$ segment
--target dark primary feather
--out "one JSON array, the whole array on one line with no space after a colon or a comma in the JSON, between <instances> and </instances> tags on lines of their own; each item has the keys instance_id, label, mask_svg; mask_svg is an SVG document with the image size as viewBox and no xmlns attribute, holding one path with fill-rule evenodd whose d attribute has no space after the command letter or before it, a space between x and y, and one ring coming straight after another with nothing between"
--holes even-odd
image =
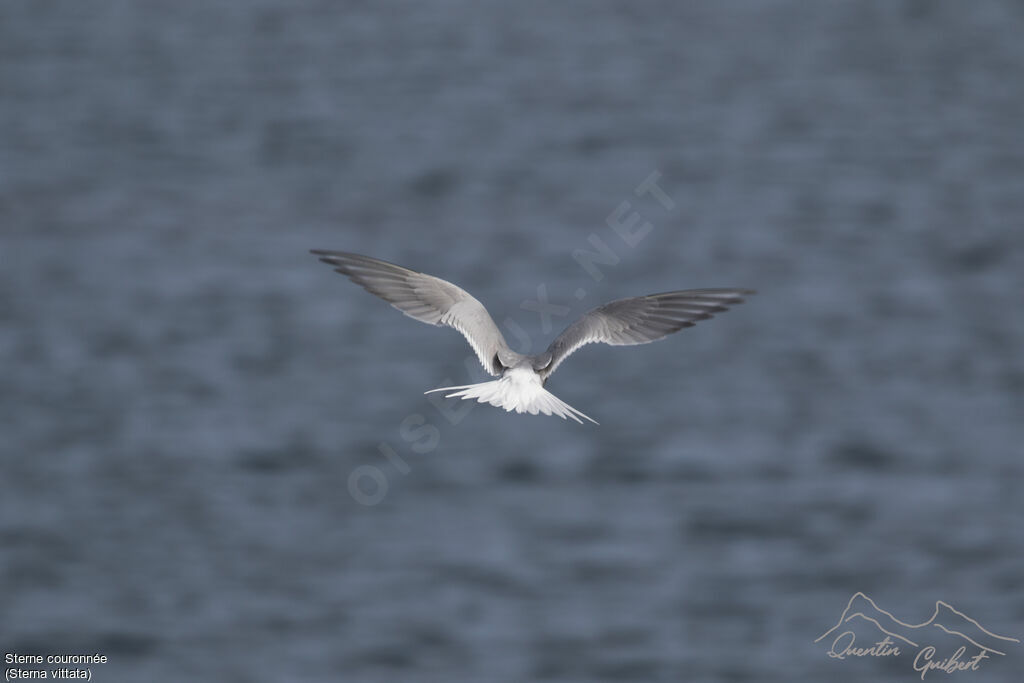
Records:
<instances>
[{"instance_id":1,"label":"dark primary feather","mask_svg":"<svg viewBox=\"0 0 1024 683\"><path fill-rule=\"evenodd\" d=\"M476 299L459 287L447 281L384 261L357 254L338 251L310 250L322 261L333 266L339 272L409 316L426 323L451 327L462 333L476 353L482 365L491 375L500 376L502 369L495 359L499 351L508 352L508 347L502 335L483 305Z\"/></svg>"},{"instance_id":2,"label":"dark primary feather","mask_svg":"<svg viewBox=\"0 0 1024 683\"><path fill-rule=\"evenodd\" d=\"M551 364L540 373L545 380L563 360L583 345L600 342L612 345L631 345L647 343L658 340L683 328L692 326L698 321L711 318L713 314L726 311L728 306L743 303L743 296L753 294L754 290L718 288L685 290L616 300L592 310L571 325L551 343L547 352L552 354Z\"/></svg>"}]
</instances>

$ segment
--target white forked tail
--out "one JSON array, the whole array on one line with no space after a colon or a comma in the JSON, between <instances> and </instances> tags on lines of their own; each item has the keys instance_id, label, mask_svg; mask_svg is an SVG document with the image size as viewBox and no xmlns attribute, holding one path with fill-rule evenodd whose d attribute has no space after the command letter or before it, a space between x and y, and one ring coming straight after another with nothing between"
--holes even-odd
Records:
<instances>
[{"instance_id":1,"label":"white forked tail","mask_svg":"<svg viewBox=\"0 0 1024 683\"><path fill-rule=\"evenodd\" d=\"M559 399L544 388L539 377L533 371L523 368L515 368L507 371L500 379L482 383L433 389L424 393L453 391L444 398L476 399L479 403L486 403L519 413L555 415L564 419L570 418L582 424L581 417L597 425L597 422Z\"/></svg>"}]
</instances>

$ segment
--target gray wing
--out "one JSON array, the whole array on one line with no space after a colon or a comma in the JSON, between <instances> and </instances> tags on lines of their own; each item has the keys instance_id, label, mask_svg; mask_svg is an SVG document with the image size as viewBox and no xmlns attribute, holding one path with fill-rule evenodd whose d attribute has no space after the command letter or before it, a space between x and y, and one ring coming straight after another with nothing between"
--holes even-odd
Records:
<instances>
[{"instance_id":1,"label":"gray wing","mask_svg":"<svg viewBox=\"0 0 1024 683\"><path fill-rule=\"evenodd\" d=\"M711 318L713 314L727 311L727 306L742 303L743 296L753 294L753 289L693 289L616 300L592 310L571 325L554 340L547 350L551 355L551 362L540 374L545 378L555 371L562 361L580 347L590 343L602 342L611 345L633 345L647 343L661 339L683 328L692 326L698 321Z\"/></svg>"},{"instance_id":2,"label":"gray wing","mask_svg":"<svg viewBox=\"0 0 1024 683\"><path fill-rule=\"evenodd\" d=\"M336 270L412 318L434 325L451 327L461 332L476 353L485 370L496 377L503 371L496 357L500 350L508 352L507 343L485 308L479 301L459 287L447 281L380 260L352 253L336 251L310 250L322 261L333 266Z\"/></svg>"}]
</instances>

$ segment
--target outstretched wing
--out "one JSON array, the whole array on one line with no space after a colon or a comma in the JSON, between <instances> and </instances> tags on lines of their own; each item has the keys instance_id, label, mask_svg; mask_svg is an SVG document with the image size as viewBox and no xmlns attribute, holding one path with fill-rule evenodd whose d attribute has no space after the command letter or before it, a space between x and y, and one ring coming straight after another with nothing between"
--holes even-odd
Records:
<instances>
[{"instance_id":1,"label":"outstretched wing","mask_svg":"<svg viewBox=\"0 0 1024 683\"><path fill-rule=\"evenodd\" d=\"M475 298L459 287L445 280L366 256L338 251L310 250L322 261L335 267L336 271L388 302L408 316L429 324L449 326L459 331L467 339L486 371L498 377L503 370L496 357L499 350L508 351L507 343L484 306Z\"/></svg>"},{"instance_id":2,"label":"outstretched wing","mask_svg":"<svg viewBox=\"0 0 1024 683\"><path fill-rule=\"evenodd\" d=\"M572 324L555 339L546 351L551 354L551 363L540 373L543 378L549 377L562 361L580 347L590 343L602 342L611 345L637 345L658 340L685 327L693 326L697 321L711 318L713 314L726 311L728 306L744 302L742 296L753 294L753 289L693 289L616 300L594 309Z\"/></svg>"}]
</instances>

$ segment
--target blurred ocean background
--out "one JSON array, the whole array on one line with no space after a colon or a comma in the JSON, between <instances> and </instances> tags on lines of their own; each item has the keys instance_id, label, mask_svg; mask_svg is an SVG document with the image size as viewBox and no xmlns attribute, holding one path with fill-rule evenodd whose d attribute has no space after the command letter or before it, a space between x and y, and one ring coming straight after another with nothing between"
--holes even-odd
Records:
<instances>
[{"instance_id":1,"label":"blurred ocean background","mask_svg":"<svg viewBox=\"0 0 1024 683\"><path fill-rule=\"evenodd\" d=\"M1024 640L1024 4L1009 1L421 3L414 2L3 2L0 17L0 651L24 654L105 653L93 681L913 681L911 656L831 660L818 642L858 590L907 623L927 620L942 599L996 633ZM609 299L682 288L736 286L759 290L747 303L665 341L640 348L585 347L562 366L547 387L602 425L511 415L487 406L430 403L424 390L476 380L461 336L408 319L316 261L308 248L358 251L452 280L484 301L517 349L541 350L572 318ZM1024 644L1016 643L955 681L1021 681ZM615 254L598 281L573 257L597 239ZM632 248L608 226L635 213L652 227ZM570 312L545 322L528 304L540 290ZM670 203L634 190L654 172Z\"/></svg>"}]
</instances>

